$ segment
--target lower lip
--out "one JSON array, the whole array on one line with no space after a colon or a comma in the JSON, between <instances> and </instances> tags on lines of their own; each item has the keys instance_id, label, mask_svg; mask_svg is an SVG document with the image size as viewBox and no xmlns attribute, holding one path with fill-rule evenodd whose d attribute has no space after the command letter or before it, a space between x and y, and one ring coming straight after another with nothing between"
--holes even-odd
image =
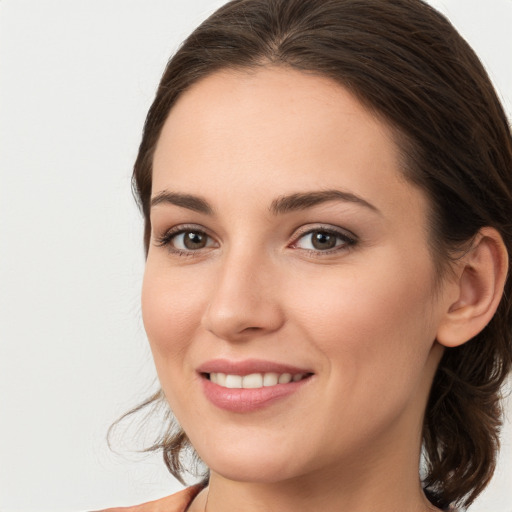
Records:
<instances>
[{"instance_id":1,"label":"lower lip","mask_svg":"<svg viewBox=\"0 0 512 512\"><path fill-rule=\"evenodd\" d=\"M204 392L208 400L214 405L222 409L232 412L246 413L258 410L268 406L295 393L304 385L311 380L311 377L307 377L299 381L259 388L250 389L238 388L232 389L219 386L203 376L201 378Z\"/></svg>"}]
</instances>

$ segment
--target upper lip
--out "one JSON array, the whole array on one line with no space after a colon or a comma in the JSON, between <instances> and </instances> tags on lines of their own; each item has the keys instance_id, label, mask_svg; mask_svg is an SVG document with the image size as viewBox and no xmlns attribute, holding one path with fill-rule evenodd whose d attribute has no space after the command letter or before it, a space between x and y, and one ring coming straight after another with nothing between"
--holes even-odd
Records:
<instances>
[{"instance_id":1,"label":"upper lip","mask_svg":"<svg viewBox=\"0 0 512 512\"><path fill-rule=\"evenodd\" d=\"M248 359L240 361L234 361L226 359L213 359L202 364L196 369L200 373L223 373L233 375L238 375L243 376L255 373L276 373L281 374L285 373L296 374L314 373L308 369L302 368L292 365L257 359Z\"/></svg>"}]
</instances>

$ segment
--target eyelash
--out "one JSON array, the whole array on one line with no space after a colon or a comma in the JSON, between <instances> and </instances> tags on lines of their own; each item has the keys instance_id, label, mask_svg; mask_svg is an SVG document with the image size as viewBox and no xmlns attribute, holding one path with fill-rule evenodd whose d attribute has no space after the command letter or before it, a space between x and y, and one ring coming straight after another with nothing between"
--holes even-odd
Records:
<instances>
[{"instance_id":1,"label":"eyelash","mask_svg":"<svg viewBox=\"0 0 512 512\"><path fill-rule=\"evenodd\" d=\"M320 225L313 228L310 228L305 231L299 233L294 237L294 241L289 247L296 247L300 240L309 235L316 233L321 233L336 237L337 241L341 240L341 244L336 245L332 248L324 250L306 249L301 249L311 256L320 257L337 253L349 250L355 246L358 242L357 238L354 234L329 226L324 226Z\"/></svg>"},{"instance_id":2,"label":"eyelash","mask_svg":"<svg viewBox=\"0 0 512 512\"><path fill-rule=\"evenodd\" d=\"M181 257L195 257L201 255L201 249L195 250L184 250L172 246L173 239L182 234L189 233L196 233L205 236L210 239L213 238L207 234L206 231L198 226L192 225L180 225L167 230L163 235L157 238L155 242L158 247L166 247L171 253Z\"/></svg>"},{"instance_id":3,"label":"eyelash","mask_svg":"<svg viewBox=\"0 0 512 512\"><path fill-rule=\"evenodd\" d=\"M318 226L299 233L294 237L294 241L287 247L297 248L312 256L317 257L349 250L358 243L357 237L351 233L333 228L332 226L322 226ZM155 244L159 247L166 247L171 253L181 257L195 257L201 255L203 249L208 248L191 249L185 250L173 247L172 242L177 236L187 233L195 233L206 237L213 241L213 239L205 230L198 226L192 225L182 225L171 228L155 240ZM297 246L298 242L305 237L314 233L323 233L335 237L343 243L326 250L312 249L302 249Z\"/></svg>"}]
</instances>

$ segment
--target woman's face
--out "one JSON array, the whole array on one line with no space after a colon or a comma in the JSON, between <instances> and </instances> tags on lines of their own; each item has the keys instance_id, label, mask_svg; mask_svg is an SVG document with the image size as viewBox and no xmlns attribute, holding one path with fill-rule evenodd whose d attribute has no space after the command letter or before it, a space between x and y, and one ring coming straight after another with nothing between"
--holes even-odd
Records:
<instances>
[{"instance_id":1,"label":"woman's face","mask_svg":"<svg viewBox=\"0 0 512 512\"><path fill-rule=\"evenodd\" d=\"M273 482L337 467L354 468L354 464L411 456L417 464L423 411L441 349L433 340L446 306L445 292L435 286L434 267L428 244L427 201L423 193L401 177L400 157L389 127L369 113L350 93L330 80L282 68L266 68L252 72L219 72L198 82L179 99L165 123L154 157L151 221L152 233L143 288L143 317L162 387L174 413L196 449L214 473L238 480Z\"/></svg>"}]
</instances>

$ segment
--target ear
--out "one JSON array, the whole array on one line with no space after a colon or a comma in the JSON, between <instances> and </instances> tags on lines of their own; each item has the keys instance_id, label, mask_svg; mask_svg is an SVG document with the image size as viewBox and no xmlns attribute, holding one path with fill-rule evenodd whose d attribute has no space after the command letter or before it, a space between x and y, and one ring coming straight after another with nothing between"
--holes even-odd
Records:
<instances>
[{"instance_id":1,"label":"ear","mask_svg":"<svg viewBox=\"0 0 512 512\"><path fill-rule=\"evenodd\" d=\"M449 347L459 346L468 341L482 331L490 321L497 309L502 296L508 269L508 254L501 235L493 228L485 227L479 231L470 250L459 260L457 268L457 278L452 285L456 288L453 296L457 296L456 300L450 303L440 323L437 334L437 341L442 345Z\"/></svg>"}]
</instances>

